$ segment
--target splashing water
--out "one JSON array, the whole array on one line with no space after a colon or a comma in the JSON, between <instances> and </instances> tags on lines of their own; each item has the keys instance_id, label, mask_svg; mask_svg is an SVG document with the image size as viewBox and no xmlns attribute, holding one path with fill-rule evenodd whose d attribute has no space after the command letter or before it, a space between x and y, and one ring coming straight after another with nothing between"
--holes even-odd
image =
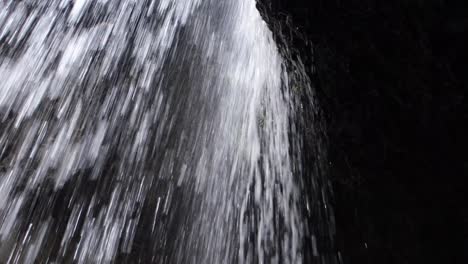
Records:
<instances>
[{"instance_id":1,"label":"splashing water","mask_svg":"<svg viewBox=\"0 0 468 264\"><path fill-rule=\"evenodd\" d=\"M294 174L300 164L290 153L292 145L300 143L290 139L291 129L290 120L294 114L282 60L269 31L256 9L254 0L224 1L212 0L37 0L17 1L0 1L0 238L0 262L23 263L63 262L92 263L120 262L139 263L301 263L304 225L299 209L300 189Z\"/></svg>"}]
</instances>

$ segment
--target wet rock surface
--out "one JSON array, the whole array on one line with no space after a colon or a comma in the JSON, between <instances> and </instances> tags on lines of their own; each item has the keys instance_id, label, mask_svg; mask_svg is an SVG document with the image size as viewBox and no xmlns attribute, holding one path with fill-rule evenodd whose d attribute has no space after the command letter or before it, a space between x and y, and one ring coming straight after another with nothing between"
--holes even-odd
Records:
<instances>
[{"instance_id":1,"label":"wet rock surface","mask_svg":"<svg viewBox=\"0 0 468 264\"><path fill-rule=\"evenodd\" d=\"M468 32L468 10L462 1L339 1L259 0L259 7L276 35L281 35L289 40L288 45L305 64L317 90L319 100L325 112L329 145L329 173L334 186L337 233L336 246L346 263L468 263L468 220L467 193L463 178L467 175L468 163L466 159L468 110L467 86Z\"/></svg>"}]
</instances>

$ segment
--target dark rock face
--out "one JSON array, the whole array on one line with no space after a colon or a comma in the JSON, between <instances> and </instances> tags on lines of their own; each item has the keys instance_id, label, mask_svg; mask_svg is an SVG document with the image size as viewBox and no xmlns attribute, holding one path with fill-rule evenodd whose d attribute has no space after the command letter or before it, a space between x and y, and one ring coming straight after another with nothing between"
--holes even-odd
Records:
<instances>
[{"instance_id":1,"label":"dark rock face","mask_svg":"<svg viewBox=\"0 0 468 264\"><path fill-rule=\"evenodd\" d=\"M333 181L337 230L336 245L346 263L468 263L468 192L463 178L468 177L468 96L468 10L461 1L382 1L360 0L337 1L275 0L259 0L259 7L275 33L287 37L290 45L305 63L316 87L326 117L329 142L330 177Z\"/></svg>"}]
</instances>

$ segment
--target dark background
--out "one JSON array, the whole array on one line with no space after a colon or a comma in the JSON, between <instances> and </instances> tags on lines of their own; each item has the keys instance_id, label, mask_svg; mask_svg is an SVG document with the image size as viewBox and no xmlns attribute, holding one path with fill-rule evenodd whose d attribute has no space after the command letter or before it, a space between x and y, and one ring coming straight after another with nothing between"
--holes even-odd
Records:
<instances>
[{"instance_id":1,"label":"dark background","mask_svg":"<svg viewBox=\"0 0 468 264\"><path fill-rule=\"evenodd\" d=\"M464 178L468 176L467 136L468 110L467 86L468 82L468 10L462 1L426 1L404 0L382 1L360 0L259 0L259 8L277 36L282 34L288 38L288 45L302 58L314 83L326 120L329 145L329 176L333 184L337 231L336 246L343 256L344 263L370 263L374 264L397 263L468 263L468 194Z\"/></svg>"}]
</instances>

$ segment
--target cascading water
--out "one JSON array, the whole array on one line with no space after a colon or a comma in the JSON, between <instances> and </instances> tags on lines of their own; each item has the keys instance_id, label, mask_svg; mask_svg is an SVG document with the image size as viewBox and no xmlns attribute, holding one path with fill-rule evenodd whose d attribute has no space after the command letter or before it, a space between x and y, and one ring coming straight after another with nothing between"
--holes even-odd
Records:
<instances>
[{"instance_id":1,"label":"cascading water","mask_svg":"<svg viewBox=\"0 0 468 264\"><path fill-rule=\"evenodd\" d=\"M293 100L288 88L288 77L283 62L269 30L256 9L254 0L225 1L215 0L7 0L0 3L0 263L97 263L114 262L145 263L299 263L303 261L303 241L308 232L301 213L301 183L295 174L301 170L300 158L290 154L292 149L300 149L301 143L290 120L294 115Z\"/></svg>"}]
</instances>

